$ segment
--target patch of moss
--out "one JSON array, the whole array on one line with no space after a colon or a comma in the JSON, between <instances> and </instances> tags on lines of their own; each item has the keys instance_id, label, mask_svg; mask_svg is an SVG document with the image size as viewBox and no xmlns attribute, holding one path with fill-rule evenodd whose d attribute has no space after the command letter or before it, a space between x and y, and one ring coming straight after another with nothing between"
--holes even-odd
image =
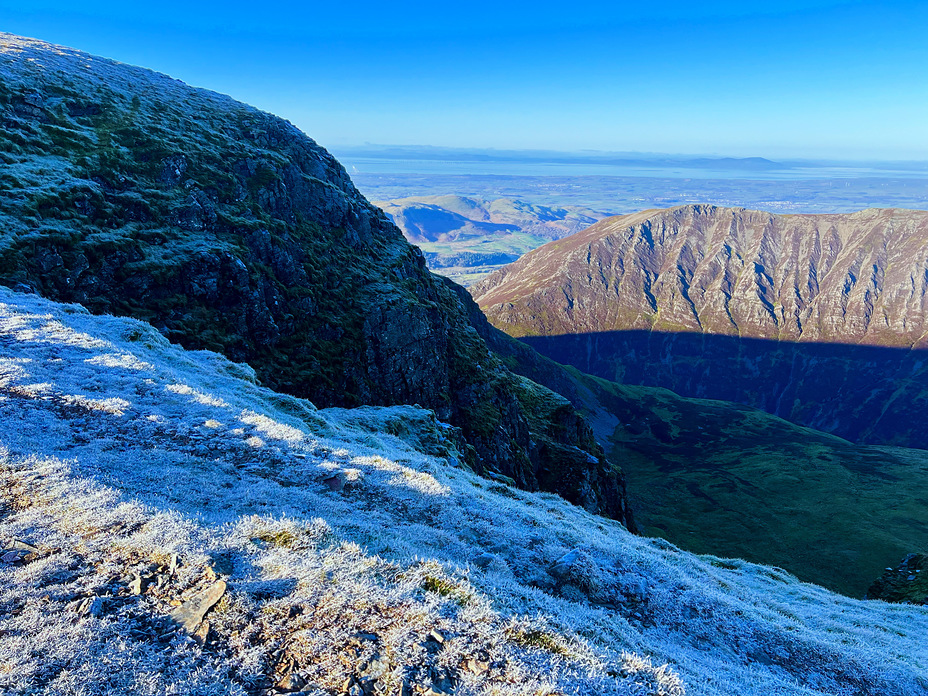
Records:
<instances>
[{"instance_id":1,"label":"patch of moss","mask_svg":"<svg viewBox=\"0 0 928 696\"><path fill-rule=\"evenodd\" d=\"M509 637L514 642L521 645L540 649L553 654L562 655L568 655L570 651L552 634L538 629L518 629L507 632Z\"/></svg>"},{"instance_id":2,"label":"patch of moss","mask_svg":"<svg viewBox=\"0 0 928 696\"><path fill-rule=\"evenodd\" d=\"M453 583L438 577L430 575L426 575L423 581L423 589L429 592L451 599L460 606L464 606L468 604L472 598L470 593L460 588Z\"/></svg>"},{"instance_id":3,"label":"patch of moss","mask_svg":"<svg viewBox=\"0 0 928 696\"><path fill-rule=\"evenodd\" d=\"M256 533L253 538L280 548L291 548L296 546L298 539L293 533L287 530L279 530L275 531L267 530Z\"/></svg>"}]
</instances>

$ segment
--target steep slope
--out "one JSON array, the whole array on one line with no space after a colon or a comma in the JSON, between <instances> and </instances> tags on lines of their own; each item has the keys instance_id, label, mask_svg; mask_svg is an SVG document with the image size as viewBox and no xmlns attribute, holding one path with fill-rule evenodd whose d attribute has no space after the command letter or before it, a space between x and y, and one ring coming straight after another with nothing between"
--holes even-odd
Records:
<instances>
[{"instance_id":1,"label":"steep slope","mask_svg":"<svg viewBox=\"0 0 928 696\"><path fill-rule=\"evenodd\" d=\"M471 289L492 323L515 336L532 337L529 343L549 356L607 379L667 387L681 394L749 403L787 419L862 442L928 447L928 425L908 417L928 396L928 375L921 352L928 344L928 212L905 210L870 210L844 215L779 215L742 209L688 206L607 219L573 236L541 247Z\"/></svg>"},{"instance_id":2,"label":"steep slope","mask_svg":"<svg viewBox=\"0 0 928 696\"><path fill-rule=\"evenodd\" d=\"M559 207L535 205L525 201L508 199L481 200L453 195L411 197L375 202L403 232L405 237L421 249L430 268L467 285L550 240L561 238L585 228L604 217L601 213L573 206Z\"/></svg>"},{"instance_id":3,"label":"steep slope","mask_svg":"<svg viewBox=\"0 0 928 696\"><path fill-rule=\"evenodd\" d=\"M805 428L752 408L721 401L683 398L665 389L615 384L571 369L562 370L519 341L493 331L483 316L472 318L491 346L514 370L562 394L586 416L611 461L622 463L637 528L644 534L660 536L690 551L742 558L787 569L797 577L855 597L862 597L882 569L912 551L927 550L928 452L923 450L855 445L841 438Z\"/></svg>"},{"instance_id":4,"label":"steep slope","mask_svg":"<svg viewBox=\"0 0 928 696\"><path fill-rule=\"evenodd\" d=\"M520 335L553 334L639 329L655 331L690 331L773 340L830 342L928 348L928 212L892 209L835 215L778 215L757 211L694 205L609 218L568 239L539 249L474 289L481 306L514 305L493 313ZM546 292L563 289L562 302L545 301Z\"/></svg>"},{"instance_id":5,"label":"steep slope","mask_svg":"<svg viewBox=\"0 0 928 696\"><path fill-rule=\"evenodd\" d=\"M466 301L447 283L428 274L420 254L382 214L359 194L338 162L288 122L216 94L187 86L162 75L32 40L2 34L0 38L0 178L0 283L106 312L143 318L186 347L211 349L253 366L264 385L326 405L419 403L460 428L473 449L462 454L481 472L496 471L531 489L554 490L589 509L625 519L621 473L606 462L588 427L564 400L506 371L468 323Z\"/></svg>"},{"instance_id":6,"label":"steep slope","mask_svg":"<svg viewBox=\"0 0 928 696\"><path fill-rule=\"evenodd\" d=\"M317 410L311 403L255 386L253 370L208 352L185 352L143 322L105 317L0 288L0 419L18 426L0 431L0 539L7 550L0 561L0 689L9 694L171 694L342 693L569 694L688 696L920 696L928 691L928 609L849 599L800 582L779 569L692 555L663 542L631 535L616 521L596 517L552 495L520 492L454 466L461 452L429 411L408 407Z\"/></svg>"}]
</instances>

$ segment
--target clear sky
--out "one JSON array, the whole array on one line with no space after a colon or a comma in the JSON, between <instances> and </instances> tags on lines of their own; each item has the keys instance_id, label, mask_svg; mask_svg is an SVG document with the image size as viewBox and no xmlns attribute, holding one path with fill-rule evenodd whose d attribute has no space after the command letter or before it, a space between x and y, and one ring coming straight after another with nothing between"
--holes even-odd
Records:
<instances>
[{"instance_id":1,"label":"clear sky","mask_svg":"<svg viewBox=\"0 0 928 696\"><path fill-rule=\"evenodd\" d=\"M190 83L220 91L289 119L325 146L371 143L503 148L584 149L780 157L928 159L928 2L861 2L834 0L644 2L627 3L474 1L466 3L382 1L296 2L285 0L162 0L155 2L48 0L0 0L0 30L31 36L162 71Z\"/></svg>"}]
</instances>

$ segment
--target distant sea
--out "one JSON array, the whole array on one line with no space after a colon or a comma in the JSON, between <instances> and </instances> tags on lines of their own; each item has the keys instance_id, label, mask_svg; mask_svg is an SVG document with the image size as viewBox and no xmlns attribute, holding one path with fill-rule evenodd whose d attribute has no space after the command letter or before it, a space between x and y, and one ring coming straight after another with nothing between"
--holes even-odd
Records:
<instances>
[{"instance_id":1,"label":"distant sea","mask_svg":"<svg viewBox=\"0 0 928 696\"><path fill-rule=\"evenodd\" d=\"M534 159L520 160L471 160L376 157L353 156L349 153L340 155L336 149L335 153L351 174L436 174L444 176L482 176L491 175L513 177L596 177L706 179L745 179L777 181L799 181L803 180L880 178L899 179L928 179L928 164L914 163L908 166L896 163L854 164L826 163L784 163L782 168L738 168L736 164L724 167L700 166L689 166L673 163L667 164L571 162L551 162Z\"/></svg>"},{"instance_id":2,"label":"distant sea","mask_svg":"<svg viewBox=\"0 0 928 696\"><path fill-rule=\"evenodd\" d=\"M846 162L801 160L773 161L762 158L739 158L631 153L564 153L545 151L508 151L396 146L360 146L333 150L361 191L371 200L388 200L407 197L452 194L484 199L513 198L550 206L577 206L612 214L695 203L754 208L780 213L823 213L850 212L872 207L928 208L928 162Z\"/></svg>"}]
</instances>

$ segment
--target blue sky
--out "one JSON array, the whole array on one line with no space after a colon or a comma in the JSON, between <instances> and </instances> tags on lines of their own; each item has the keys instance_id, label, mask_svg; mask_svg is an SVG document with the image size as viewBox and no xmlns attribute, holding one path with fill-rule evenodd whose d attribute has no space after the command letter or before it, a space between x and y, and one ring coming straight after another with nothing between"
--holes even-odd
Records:
<instances>
[{"instance_id":1,"label":"blue sky","mask_svg":"<svg viewBox=\"0 0 928 696\"><path fill-rule=\"evenodd\" d=\"M325 146L371 143L440 145L466 147L621 150L746 156L898 159L928 159L928 3L797 0L776 3L744 2L524 3L483 0L452 6L436 2L257 2L174 0L132 3L121 1L0 0L0 29L47 40L162 71L193 84L220 91L289 119Z\"/></svg>"}]
</instances>

